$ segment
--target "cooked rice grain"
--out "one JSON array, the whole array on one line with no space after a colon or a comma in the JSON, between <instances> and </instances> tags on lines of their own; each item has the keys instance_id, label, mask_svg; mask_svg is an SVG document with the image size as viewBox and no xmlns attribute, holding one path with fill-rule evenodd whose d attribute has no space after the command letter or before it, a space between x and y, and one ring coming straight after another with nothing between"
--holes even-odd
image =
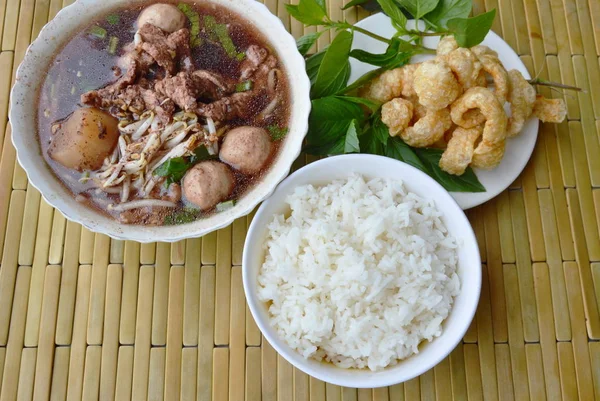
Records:
<instances>
[{"instance_id":1,"label":"cooked rice grain","mask_svg":"<svg viewBox=\"0 0 600 401\"><path fill-rule=\"evenodd\" d=\"M306 358L329 361L342 368L365 368L379 370L419 352L418 346L424 340L430 341L441 334L443 321L448 316L455 296L459 293L460 285L457 273L457 242L449 234L434 203L406 190L401 181L378 179L366 180L358 175L352 175L346 180L338 180L322 187L300 186L286 199L292 211L287 217L278 214L268 226L269 233L265 244L266 258L258 277L260 299L268 304L271 324L286 343Z\"/></svg>"}]
</instances>

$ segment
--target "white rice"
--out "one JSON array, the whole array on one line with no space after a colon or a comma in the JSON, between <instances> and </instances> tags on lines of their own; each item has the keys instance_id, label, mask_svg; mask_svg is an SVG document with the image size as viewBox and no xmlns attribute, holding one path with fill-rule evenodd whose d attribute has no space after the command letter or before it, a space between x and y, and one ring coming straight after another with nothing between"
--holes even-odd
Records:
<instances>
[{"instance_id":1,"label":"white rice","mask_svg":"<svg viewBox=\"0 0 600 401\"><path fill-rule=\"evenodd\" d=\"M457 243L448 233L433 202L406 190L401 181L378 179L367 181L359 175L352 175L346 180L339 180L318 189L310 185L298 187L286 200L292 210L290 216L276 215L268 227L269 234L265 244L266 258L258 277L260 299L268 303L271 323L281 338L306 358L329 361L343 368L366 368L379 370L419 352L418 345L425 340L430 341L441 334L443 321L448 315L460 287L457 271Z\"/></svg>"}]
</instances>

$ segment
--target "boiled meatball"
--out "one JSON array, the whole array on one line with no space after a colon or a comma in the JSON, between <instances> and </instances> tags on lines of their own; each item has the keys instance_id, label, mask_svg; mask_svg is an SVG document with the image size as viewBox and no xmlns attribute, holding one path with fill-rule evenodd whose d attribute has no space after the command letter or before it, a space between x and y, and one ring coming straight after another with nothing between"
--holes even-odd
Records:
<instances>
[{"instance_id":1,"label":"boiled meatball","mask_svg":"<svg viewBox=\"0 0 600 401\"><path fill-rule=\"evenodd\" d=\"M145 8L141 13L138 19L138 28L141 27L147 23L151 24L169 33L174 32L185 27L186 17L177 7L171 4L155 4Z\"/></svg>"},{"instance_id":2,"label":"boiled meatball","mask_svg":"<svg viewBox=\"0 0 600 401\"><path fill-rule=\"evenodd\" d=\"M269 135L265 129L257 127L243 126L232 129L227 134L223 142L219 155L220 159L234 168L246 174L251 174L256 173L264 167L270 155L272 146Z\"/></svg>"},{"instance_id":3,"label":"boiled meatball","mask_svg":"<svg viewBox=\"0 0 600 401\"><path fill-rule=\"evenodd\" d=\"M117 143L119 135L117 119L97 108L80 108L71 114L65 121L61 123L57 131L54 135L48 151L49 156L55 161L68 168L80 171L89 170L95 170L101 167L105 158L111 154Z\"/></svg>"},{"instance_id":4,"label":"boiled meatball","mask_svg":"<svg viewBox=\"0 0 600 401\"><path fill-rule=\"evenodd\" d=\"M183 192L186 199L193 204L203 210L208 210L227 198L231 193L234 187L234 178L232 173L226 165L217 161L205 161L196 165L187 172L183 179Z\"/></svg>"}]
</instances>

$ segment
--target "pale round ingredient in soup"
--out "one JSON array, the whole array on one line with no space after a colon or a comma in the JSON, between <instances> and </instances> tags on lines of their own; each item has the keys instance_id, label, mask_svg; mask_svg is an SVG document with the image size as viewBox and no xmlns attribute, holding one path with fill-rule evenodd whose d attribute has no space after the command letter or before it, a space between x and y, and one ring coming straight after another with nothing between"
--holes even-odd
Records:
<instances>
[{"instance_id":1,"label":"pale round ingredient in soup","mask_svg":"<svg viewBox=\"0 0 600 401\"><path fill-rule=\"evenodd\" d=\"M208 210L227 198L231 193L234 187L234 179L232 174L227 165L216 161L205 161L196 165L187 172L183 179L183 192L186 200L203 210Z\"/></svg>"},{"instance_id":2,"label":"pale round ingredient in soup","mask_svg":"<svg viewBox=\"0 0 600 401\"><path fill-rule=\"evenodd\" d=\"M52 138L48 153L51 158L65 167L80 171L97 169L102 166L104 158L110 155L117 143L119 135L117 120L109 114L96 108L78 108L67 119L59 124L56 132Z\"/></svg>"},{"instance_id":3,"label":"pale round ingredient in soup","mask_svg":"<svg viewBox=\"0 0 600 401\"><path fill-rule=\"evenodd\" d=\"M268 226L268 235L264 246L266 257L258 275L258 297L267 304L270 322L279 337L304 357L333 363L341 368L365 368L379 370L419 352L419 345L441 335L443 322L447 317L460 290L456 239L450 236L434 203L408 191L399 180L367 179L353 174L348 179L335 181L325 186L316 188L311 185L297 187L286 201L292 211L284 215L276 215Z\"/></svg>"},{"instance_id":4,"label":"pale round ingredient in soup","mask_svg":"<svg viewBox=\"0 0 600 401\"><path fill-rule=\"evenodd\" d=\"M141 27L145 24L151 24L167 32L171 33L176 31L185 27L186 19L185 15L175 6L171 4L165 4L159 3L145 8L138 18L138 27Z\"/></svg>"},{"instance_id":5,"label":"pale round ingredient in soup","mask_svg":"<svg viewBox=\"0 0 600 401\"><path fill-rule=\"evenodd\" d=\"M259 127L243 126L235 128L228 132L223 142L220 154L220 159L234 168L248 174L252 174L261 170L265 165L270 155L272 147L270 137L266 130Z\"/></svg>"}]
</instances>

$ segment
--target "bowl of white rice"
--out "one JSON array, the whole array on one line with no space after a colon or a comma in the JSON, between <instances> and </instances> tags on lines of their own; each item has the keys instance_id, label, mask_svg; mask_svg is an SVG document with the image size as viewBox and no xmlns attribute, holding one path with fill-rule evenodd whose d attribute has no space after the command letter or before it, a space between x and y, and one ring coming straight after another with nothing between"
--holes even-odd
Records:
<instances>
[{"instance_id":1,"label":"bowl of white rice","mask_svg":"<svg viewBox=\"0 0 600 401\"><path fill-rule=\"evenodd\" d=\"M363 388L382 387L410 380L433 367L449 354L463 337L475 314L481 287L481 263L475 236L466 216L447 191L427 175L407 164L385 157L363 154L352 154L323 159L298 170L281 183L270 198L260 206L248 230L243 255L243 283L251 313L267 341L289 362L306 373L324 381L343 386Z\"/></svg>"}]
</instances>

